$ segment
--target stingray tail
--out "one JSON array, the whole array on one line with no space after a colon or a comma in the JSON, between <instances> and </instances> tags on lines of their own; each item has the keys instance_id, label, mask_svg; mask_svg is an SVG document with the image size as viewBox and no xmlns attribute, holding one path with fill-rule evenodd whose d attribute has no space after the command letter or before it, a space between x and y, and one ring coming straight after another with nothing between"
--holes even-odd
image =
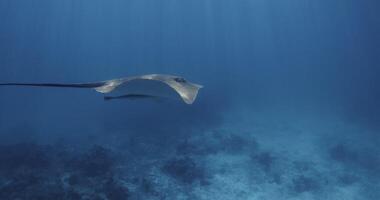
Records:
<instances>
[{"instance_id":1,"label":"stingray tail","mask_svg":"<svg viewBox=\"0 0 380 200\"><path fill-rule=\"evenodd\" d=\"M16 86L33 87L50 87L69 88L94 88L99 87L104 85L106 83L100 82L98 83L74 83L70 84L56 83L0 83L0 86Z\"/></svg>"}]
</instances>

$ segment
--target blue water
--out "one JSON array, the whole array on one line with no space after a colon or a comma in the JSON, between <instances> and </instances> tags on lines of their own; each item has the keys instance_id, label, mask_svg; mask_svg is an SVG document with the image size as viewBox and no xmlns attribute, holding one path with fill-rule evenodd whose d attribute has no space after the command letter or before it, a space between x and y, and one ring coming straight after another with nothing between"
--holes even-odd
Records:
<instances>
[{"instance_id":1,"label":"blue water","mask_svg":"<svg viewBox=\"0 0 380 200\"><path fill-rule=\"evenodd\" d=\"M103 96L91 90L0 87L0 199L185 199L206 200L305 199L326 199L369 200L380 199L380 89L380 27L379 2L374 0L318 1L296 0L197 0L189 1L167 0L160 1L146 0L81 0L56 0L22 1L0 0L0 82L89 82L136 75L156 73L180 75L193 82L204 85L194 105L187 105L180 101L103 101Z\"/></svg>"}]
</instances>

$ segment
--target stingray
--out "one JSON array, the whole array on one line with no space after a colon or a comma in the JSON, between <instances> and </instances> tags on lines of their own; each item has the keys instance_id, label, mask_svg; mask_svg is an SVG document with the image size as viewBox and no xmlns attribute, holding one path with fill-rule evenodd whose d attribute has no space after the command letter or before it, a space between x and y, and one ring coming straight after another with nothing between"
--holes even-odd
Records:
<instances>
[{"instance_id":1,"label":"stingray","mask_svg":"<svg viewBox=\"0 0 380 200\"><path fill-rule=\"evenodd\" d=\"M134 99L157 98L180 98L187 104L192 104L195 100L199 91L203 86L190 82L183 78L178 76L158 74L148 74L150 75L145 75L129 77L89 83L0 83L0 86L19 86L42 87L69 88L83 88L92 89L100 93L104 94L104 100L123 99Z\"/></svg>"}]
</instances>

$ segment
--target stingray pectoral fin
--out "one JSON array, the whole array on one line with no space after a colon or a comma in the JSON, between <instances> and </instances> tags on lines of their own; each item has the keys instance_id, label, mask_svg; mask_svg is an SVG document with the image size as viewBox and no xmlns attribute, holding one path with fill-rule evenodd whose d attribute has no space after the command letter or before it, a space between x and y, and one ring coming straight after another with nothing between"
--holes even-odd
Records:
<instances>
[{"instance_id":1,"label":"stingray pectoral fin","mask_svg":"<svg viewBox=\"0 0 380 200\"><path fill-rule=\"evenodd\" d=\"M103 93L103 94L112 92L115 89L121 84L122 84L122 81L117 79L113 80L110 80L104 83L104 85L97 87L93 88L98 92Z\"/></svg>"},{"instance_id":2,"label":"stingray pectoral fin","mask_svg":"<svg viewBox=\"0 0 380 200\"><path fill-rule=\"evenodd\" d=\"M176 96L180 97L186 104L193 104L196 98L197 98L198 92L203 86L196 84L190 82L181 77L169 75L155 74L152 74L148 75L144 75L137 78L141 79L146 80L156 81L164 83L172 89L176 94Z\"/></svg>"},{"instance_id":3,"label":"stingray pectoral fin","mask_svg":"<svg viewBox=\"0 0 380 200\"><path fill-rule=\"evenodd\" d=\"M198 89L195 89L189 92L183 93L181 92L179 93L181 97L184 101L185 103L189 104L193 104L198 94L198 92L200 88L196 88Z\"/></svg>"},{"instance_id":4,"label":"stingray pectoral fin","mask_svg":"<svg viewBox=\"0 0 380 200\"><path fill-rule=\"evenodd\" d=\"M193 104L194 102L197 97L199 90L204 87L203 86L196 84L189 83L183 84L179 84L169 83L170 86L179 94L183 101L187 104Z\"/></svg>"},{"instance_id":5,"label":"stingray pectoral fin","mask_svg":"<svg viewBox=\"0 0 380 200\"><path fill-rule=\"evenodd\" d=\"M157 96L149 95L133 94L126 94L128 95L114 96L104 96L104 100L106 101L116 99L126 99L131 100L148 99L157 99L161 97Z\"/></svg>"}]
</instances>

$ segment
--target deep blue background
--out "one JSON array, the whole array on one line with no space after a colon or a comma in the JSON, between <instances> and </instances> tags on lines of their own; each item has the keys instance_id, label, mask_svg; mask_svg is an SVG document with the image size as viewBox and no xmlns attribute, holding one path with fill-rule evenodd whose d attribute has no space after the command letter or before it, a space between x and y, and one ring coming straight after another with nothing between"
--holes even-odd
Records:
<instances>
[{"instance_id":1,"label":"deep blue background","mask_svg":"<svg viewBox=\"0 0 380 200\"><path fill-rule=\"evenodd\" d=\"M253 107L268 106L272 103L298 107L300 103L315 107L333 109L354 120L359 120L371 126L380 124L378 120L379 80L377 76L380 66L380 18L377 12L380 4L375 1L360 1L351 0L343 2L325 1L282 1L246 0L237 2L228 0L214 1L176 1L172 0L158 1L105 1L99 0L85 1L16 1L2 0L0 4L0 77L1 81L74 82L93 81L146 73L164 73L180 75L206 86L194 108L204 106L218 113L229 106L245 103ZM94 94L74 91L17 90L13 92L2 88L1 128L13 123L27 122L33 119L47 126L53 124L64 127L74 123L90 126L100 113L110 111ZM120 115L124 117L132 112L126 105L120 105ZM140 109L149 112L142 103Z\"/></svg>"},{"instance_id":2,"label":"deep blue background","mask_svg":"<svg viewBox=\"0 0 380 200\"><path fill-rule=\"evenodd\" d=\"M355 124L369 131L361 136L379 144L380 113L380 26L379 1L373 0L318 1L304 0L194 0L190 1L168 0L159 1L151 0L22 0L0 0L0 82L88 82L149 73L160 73L180 75L193 82L204 85L195 104L190 106L174 101L164 102L126 101L104 102L102 96L93 91L70 89L48 89L0 88L0 134L2 142L31 141L53 143L57 138L74 139L79 145L96 143L114 135L136 135L144 140L164 137L168 139L158 141L166 144L189 135L194 131L202 131L221 126L231 114L243 111L252 113L270 111L275 119L277 113L299 113L322 116L335 115L350 125ZM339 138L342 133L336 133L335 137Z\"/></svg>"}]
</instances>

